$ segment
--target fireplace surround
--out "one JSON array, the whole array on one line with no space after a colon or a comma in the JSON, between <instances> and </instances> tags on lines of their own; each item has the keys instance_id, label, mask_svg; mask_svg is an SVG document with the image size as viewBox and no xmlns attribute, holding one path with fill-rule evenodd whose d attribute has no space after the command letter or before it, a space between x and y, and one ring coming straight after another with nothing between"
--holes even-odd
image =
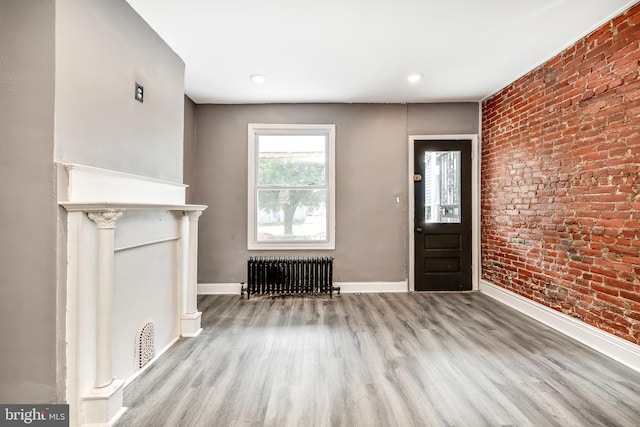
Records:
<instances>
[{"instance_id":1,"label":"fireplace surround","mask_svg":"<svg viewBox=\"0 0 640 427\"><path fill-rule=\"evenodd\" d=\"M142 322L152 319L158 356L180 337L196 337L200 332L200 313L197 308L197 269L198 219L207 206L185 204L186 185L115 171L75 164L59 163L57 167L61 240L67 244L63 262L66 297L64 312L66 367L66 397L70 407L72 425L111 425L126 409L123 405L123 387L141 371L136 364L136 340Z\"/></svg>"}]
</instances>

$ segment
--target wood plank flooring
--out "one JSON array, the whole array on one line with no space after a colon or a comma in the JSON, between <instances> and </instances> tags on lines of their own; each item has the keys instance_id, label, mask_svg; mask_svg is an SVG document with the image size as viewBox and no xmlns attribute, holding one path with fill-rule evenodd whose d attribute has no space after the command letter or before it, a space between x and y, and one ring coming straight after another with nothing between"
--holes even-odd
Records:
<instances>
[{"instance_id":1,"label":"wood plank flooring","mask_svg":"<svg viewBox=\"0 0 640 427\"><path fill-rule=\"evenodd\" d=\"M248 301L237 296L207 296L199 298L199 308L203 313L203 333L195 339L182 339L125 390L125 405L130 407L116 426L364 426L640 426L640 374L479 293L399 293L395 294L344 294L331 300L321 297L252 298Z\"/></svg>"}]
</instances>

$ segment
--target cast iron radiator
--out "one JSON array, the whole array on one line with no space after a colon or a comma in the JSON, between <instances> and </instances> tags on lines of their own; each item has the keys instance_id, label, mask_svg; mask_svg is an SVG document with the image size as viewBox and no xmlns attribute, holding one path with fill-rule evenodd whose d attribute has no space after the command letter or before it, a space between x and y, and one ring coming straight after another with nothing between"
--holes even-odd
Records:
<instances>
[{"instance_id":1,"label":"cast iron radiator","mask_svg":"<svg viewBox=\"0 0 640 427\"><path fill-rule=\"evenodd\" d=\"M339 295L340 287L333 287L333 257L249 257L247 265L247 284L241 288L241 296L246 290L248 300L251 294L270 295L276 296L283 295L318 294L328 294L331 298L335 289Z\"/></svg>"}]
</instances>

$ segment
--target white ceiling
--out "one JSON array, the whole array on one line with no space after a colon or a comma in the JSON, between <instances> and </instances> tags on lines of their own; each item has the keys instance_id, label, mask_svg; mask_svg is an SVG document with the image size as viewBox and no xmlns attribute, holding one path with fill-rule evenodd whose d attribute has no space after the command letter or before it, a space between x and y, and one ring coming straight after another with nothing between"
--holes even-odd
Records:
<instances>
[{"instance_id":1,"label":"white ceiling","mask_svg":"<svg viewBox=\"0 0 640 427\"><path fill-rule=\"evenodd\" d=\"M449 101L478 101L496 92L636 3L638 0L180 0L127 0L131 5L186 63L185 92L197 103L353 102L406 103ZM416 84L407 83L407 75L416 72L424 74L423 80ZM257 86L249 77L253 73L266 74L266 82Z\"/></svg>"}]
</instances>

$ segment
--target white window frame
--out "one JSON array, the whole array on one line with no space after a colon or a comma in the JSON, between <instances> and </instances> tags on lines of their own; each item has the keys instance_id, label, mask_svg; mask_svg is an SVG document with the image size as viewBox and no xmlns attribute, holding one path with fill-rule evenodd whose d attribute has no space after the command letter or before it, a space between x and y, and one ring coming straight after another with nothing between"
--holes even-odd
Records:
<instances>
[{"instance_id":1,"label":"white window frame","mask_svg":"<svg viewBox=\"0 0 640 427\"><path fill-rule=\"evenodd\" d=\"M247 246L248 250L335 250L335 244L335 124L263 124L249 123L248 128L248 225ZM326 213L327 229L327 237L325 241L299 241L257 242L257 180L258 152L257 147L258 135L279 134L326 135L328 139L328 153L326 166L327 170L328 197Z\"/></svg>"}]
</instances>

